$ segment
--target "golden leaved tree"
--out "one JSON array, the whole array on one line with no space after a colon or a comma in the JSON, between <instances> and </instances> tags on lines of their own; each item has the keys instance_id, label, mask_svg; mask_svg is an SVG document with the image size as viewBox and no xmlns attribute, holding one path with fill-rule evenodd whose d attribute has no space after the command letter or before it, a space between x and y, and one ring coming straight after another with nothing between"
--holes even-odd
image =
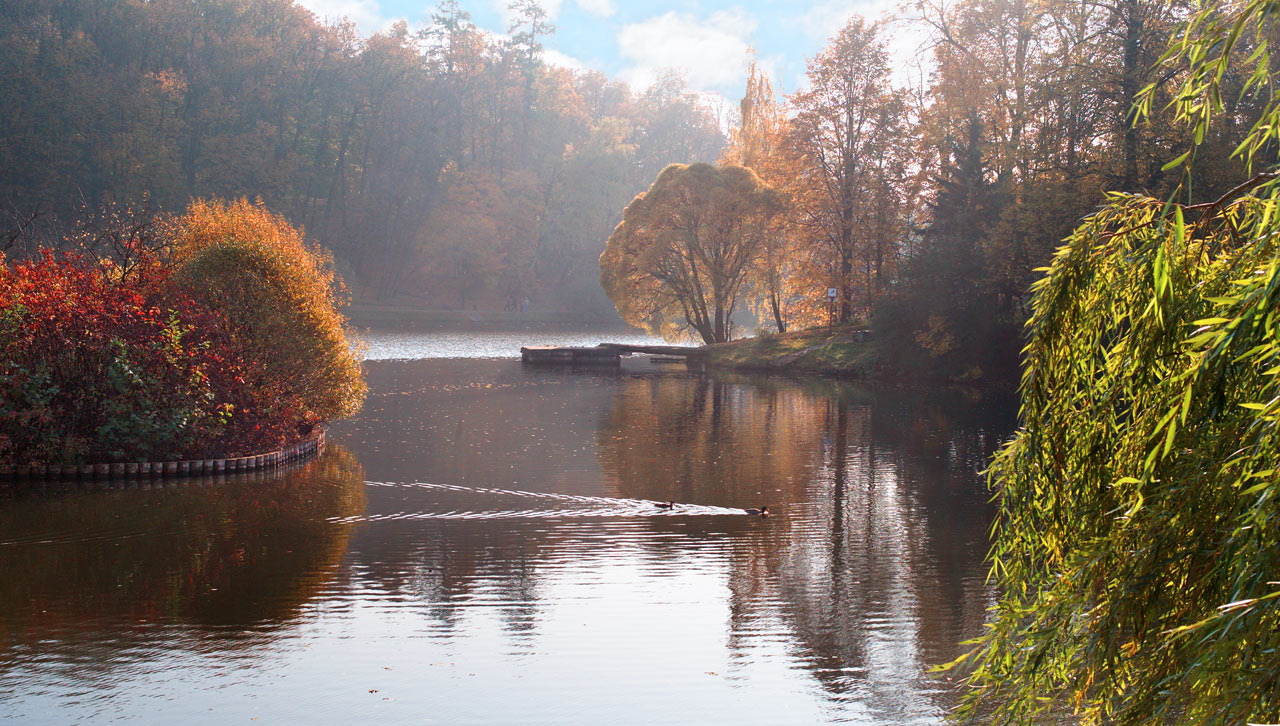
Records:
<instances>
[{"instance_id":1,"label":"golden leaved tree","mask_svg":"<svg viewBox=\"0 0 1280 726\"><path fill-rule=\"evenodd\" d=\"M211 310L229 337L239 360L225 362L244 382L234 406L233 425L266 427L285 420L305 431L314 423L346 417L360 410L366 391L359 356L340 310L345 292L328 252L305 242L302 231L260 205L241 199L228 203L212 200L195 200L182 215L172 219L170 234L176 287Z\"/></svg>"},{"instance_id":2,"label":"golden leaved tree","mask_svg":"<svg viewBox=\"0 0 1280 726\"><path fill-rule=\"evenodd\" d=\"M668 335L692 329L708 344L729 340L732 334L731 318L737 306L747 274L759 256L772 223L783 207L780 196L748 168L733 165L673 164L664 169L647 192L637 196L624 211L623 220L610 236L600 260L602 285L626 322Z\"/></svg>"},{"instance_id":3,"label":"golden leaved tree","mask_svg":"<svg viewBox=\"0 0 1280 726\"><path fill-rule=\"evenodd\" d=\"M811 87L790 98L796 114L791 121L786 150L800 161L786 188L792 201L789 216L806 243L798 278L808 290L838 287L839 320L848 323L859 310L867 310L885 291L898 255L898 247L906 226L910 128L903 94L892 87L884 30L855 15L820 54L808 62L807 76Z\"/></svg>"}]
</instances>

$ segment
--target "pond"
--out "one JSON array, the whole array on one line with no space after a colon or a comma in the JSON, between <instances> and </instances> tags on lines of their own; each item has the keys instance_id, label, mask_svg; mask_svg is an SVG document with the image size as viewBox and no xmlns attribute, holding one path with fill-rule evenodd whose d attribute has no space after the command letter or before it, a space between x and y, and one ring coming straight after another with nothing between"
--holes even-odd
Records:
<instances>
[{"instance_id":1,"label":"pond","mask_svg":"<svg viewBox=\"0 0 1280 726\"><path fill-rule=\"evenodd\" d=\"M964 391L871 387L831 381L699 374L639 366L607 372L525 368L512 358L432 358L437 349L426 339L400 339L401 353L368 361L370 398L359 416L331 427L329 450L318 460L282 474L110 488L84 487L0 502L0 717L34 725L123 720L145 723L421 723L476 724L834 723L877 724L938 723L955 697L952 685L925 672L962 652L959 642L978 633L992 599L983 563L992 511L976 470L1014 425L1010 399ZM775 514L766 520L741 511L763 503ZM472 349L497 350L494 340L475 340Z\"/></svg>"}]
</instances>

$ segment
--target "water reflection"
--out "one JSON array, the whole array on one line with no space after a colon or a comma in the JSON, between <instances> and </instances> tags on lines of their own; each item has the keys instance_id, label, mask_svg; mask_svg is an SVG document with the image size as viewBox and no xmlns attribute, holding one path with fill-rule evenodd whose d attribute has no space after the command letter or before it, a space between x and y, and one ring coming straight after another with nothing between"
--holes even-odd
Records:
<instances>
[{"instance_id":1,"label":"water reflection","mask_svg":"<svg viewBox=\"0 0 1280 726\"><path fill-rule=\"evenodd\" d=\"M143 625L194 624L209 627L262 628L286 622L318 591L343 556L350 531L325 519L359 512L364 506L363 474L352 454L333 446L321 458L283 473L261 473L126 484L114 488L71 485L53 495L23 497L0 507L0 653L22 644Z\"/></svg>"},{"instance_id":2,"label":"water reflection","mask_svg":"<svg viewBox=\"0 0 1280 726\"><path fill-rule=\"evenodd\" d=\"M803 382L746 376L661 375L524 369L508 364L419 361L369 368L375 396L368 417L347 430L377 482L351 551L362 567L353 589L387 594L425 617L414 625L440 642L440 652L522 664L521 678L540 680L541 696L579 705L564 712L638 723L645 719L615 711L638 697L662 698L668 707L641 711L662 716L708 709L708 717L753 722L936 722L952 699L947 684L925 675L928 666L954 658L962 640L978 633L989 598L982 564L991 512L975 471L1012 424L1010 400L964 392L875 389L825 380ZM611 673L617 679L588 686L613 701L591 712L582 702L582 673ZM767 692L770 704L743 702L707 682ZM735 513L764 502L779 515L766 521ZM652 501L681 502L673 513L655 509ZM485 710L485 723L504 720Z\"/></svg>"},{"instance_id":3,"label":"water reflection","mask_svg":"<svg viewBox=\"0 0 1280 726\"><path fill-rule=\"evenodd\" d=\"M783 629L792 639L791 649L820 683L837 713L849 706L889 723L936 717L950 700L946 684L925 676L928 667L958 656L959 642L979 631L990 596L983 586L985 535L991 515L975 482L976 470L1006 430L1008 405L970 393L873 389L823 380L805 383L745 377L636 378L625 382L597 439L605 469L616 477L618 495L751 505L767 503L778 516L769 525L735 541L730 578L730 648L747 654L753 641Z\"/></svg>"},{"instance_id":4,"label":"water reflection","mask_svg":"<svg viewBox=\"0 0 1280 726\"><path fill-rule=\"evenodd\" d=\"M926 666L954 657L959 641L978 632L988 597L981 564L990 512L975 470L1011 424L1007 402L991 398L767 378L526 369L509 360L422 360L367 363L371 393L364 412L331 430L330 441L342 446L312 468L275 482L155 491L84 492L53 500L0 504L0 715L53 724L107 718L224 722L255 717L267 722L620 723L938 723L951 698L944 684L924 675ZM767 521L740 513L763 502L778 514ZM667 499L681 503L673 512L652 505Z\"/></svg>"}]
</instances>

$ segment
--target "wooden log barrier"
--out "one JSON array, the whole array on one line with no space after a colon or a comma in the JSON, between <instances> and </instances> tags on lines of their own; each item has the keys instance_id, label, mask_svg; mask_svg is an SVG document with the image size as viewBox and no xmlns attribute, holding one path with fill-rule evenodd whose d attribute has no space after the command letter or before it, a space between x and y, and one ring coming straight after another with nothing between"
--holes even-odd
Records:
<instances>
[{"instance_id":1,"label":"wooden log barrier","mask_svg":"<svg viewBox=\"0 0 1280 726\"><path fill-rule=\"evenodd\" d=\"M104 462L85 464L42 464L0 465L0 480L93 479L106 481L155 477L171 478L242 472L262 472L314 456L324 451L326 442L325 430L318 427L311 437L280 450L241 457L157 462Z\"/></svg>"}]
</instances>

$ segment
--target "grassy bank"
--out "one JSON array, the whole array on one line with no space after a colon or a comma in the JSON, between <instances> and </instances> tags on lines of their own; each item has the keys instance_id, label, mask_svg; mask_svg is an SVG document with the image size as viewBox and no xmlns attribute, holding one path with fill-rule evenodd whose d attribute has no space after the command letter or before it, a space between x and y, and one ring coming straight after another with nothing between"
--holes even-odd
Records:
<instances>
[{"instance_id":1,"label":"grassy bank","mask_svg":"<svg viewBox=\"0 0 1280 726\"><path fill-rule=\"evenodd\" d=\"M826 327L748 338L710 346L706 363L711 367L740 370L797 373L816 373L857 378L880 378L879 351L862 326L843 326L830 330Z\"/></svg>"}]
</instances>

